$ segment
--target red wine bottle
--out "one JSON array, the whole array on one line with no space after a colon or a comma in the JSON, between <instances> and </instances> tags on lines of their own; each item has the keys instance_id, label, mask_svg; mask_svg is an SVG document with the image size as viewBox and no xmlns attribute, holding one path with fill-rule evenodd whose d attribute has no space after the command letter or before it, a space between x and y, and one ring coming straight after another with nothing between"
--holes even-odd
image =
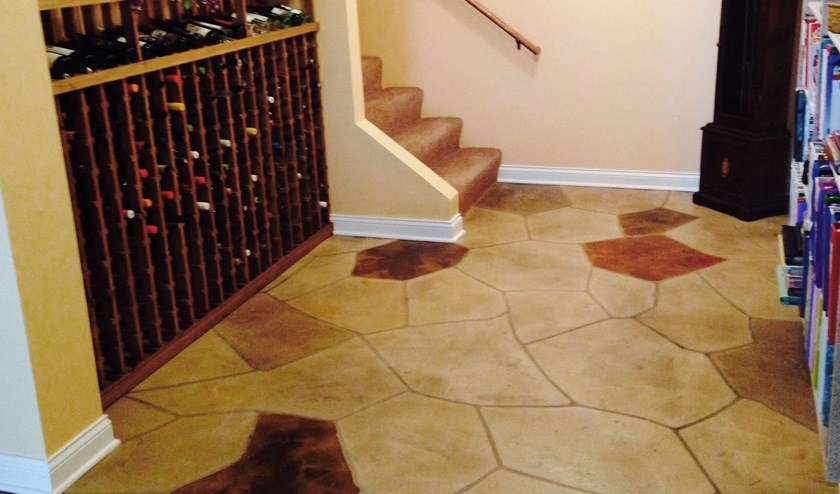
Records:
<instances>
[{"instance_id":1,"label":"red wine bottle","mask_svg":"<svg viewBox=\"0 0 840 494\"><path fill-rule=\"evenodd\" d=\"M117 66L121 64L120 58L111 52L91 45L82 40L73 40L56 44L52 47L48 46L48 51L54 51L54 47L64 48L73 52L70 56L81 61L87 66L96 69L109 69Z\"/></svg>"},{"instance_id":2,"label":"red wine bottle","mask_svg":"<svg viewBox=\"0 0 840 494\"><path fill-rule=\"evenodd\" d=\"M82 63L78 60L68 55L63 55L54 51L47 51L46 53L52 79L63 79L78 75L92 72L93 70Z\"/></svg>"}]
</instances>

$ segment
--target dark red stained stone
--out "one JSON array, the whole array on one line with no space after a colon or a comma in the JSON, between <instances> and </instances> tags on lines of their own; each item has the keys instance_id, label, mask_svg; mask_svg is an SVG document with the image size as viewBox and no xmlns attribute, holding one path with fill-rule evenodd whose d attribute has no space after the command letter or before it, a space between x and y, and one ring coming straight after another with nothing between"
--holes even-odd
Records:
<instances>
[{"instance_id":1,"label":"dark red stained stone","mask_svg":"<svg viewBox=\"0 0 840 494\"><path fill-rule=\"evenodd\" d=\"M704 254L668 237L657 235L653 236L631 237L584 244L584 248L591 262L597 267L651 281L659 281L679 276L720 263L726 259Z\"/></svg>"},{"instance_id":2,"label":"dark red stained stone","mask_svg":"<svg viewBox=\"0 0 840 494\"><path fill-rule=\"evenodd\" d=\"M619 217L622 228L627 235L647 235L664 233L676 227L681 226L697 219L698 217L664 208L657 208L650 210L620 215Z\"/></svg>"},{"instance_id":3,"label":"dark red stained stone","mask_svg":"<svg viewBox=\"0 0 840 494\"><path fill-rule=\"evenodd\" d=\"M357 260L353 275L370 278L398 280L408 280L451 267L459 263L469 250L459 245L438 243L403 241L396 241L391 243L360 252L357 256Z\"/></svg>"},{"instance_id":4,"label":"dark red stained stone","mask_svg":"<svg viewBox=\"0 0 840 494\"><path fill-rule=\"evenodd\" d=\"M246 452L238 462L223 470L176 490L177 494L232 494L236 493L263 494L285 493L306 494L335 494L356 493L360 491L353 481L351 472L342 453L335 427L332 422L282 415L271 415L265 414L260 416Z\"/></svg>"},{"instance_id":5,"label":"dark red stained stone","mask_svg":"<svg viewBox=\"0 0 840 494\"><path fill-rule=\"evenodd\" d=\"M802 329L801 323L770 320L753 320L752 326L755 342L744 347L712 354L712 358L723 374L726 380L740 396L759 402L787 416L812 430L816 430L816 418L809 374L805 362Z\"/></svg>"}]
</instances>

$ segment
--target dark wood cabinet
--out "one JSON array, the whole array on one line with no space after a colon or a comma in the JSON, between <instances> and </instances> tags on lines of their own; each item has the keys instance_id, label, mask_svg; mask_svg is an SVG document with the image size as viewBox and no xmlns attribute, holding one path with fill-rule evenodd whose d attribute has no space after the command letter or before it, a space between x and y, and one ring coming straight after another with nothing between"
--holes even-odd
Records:
<instances>
[{"instance_id":1,"label":"dark wood cabinet","mask_svg":"<svg viewBox=\"0 0 840 494\"><path fill-rule=\"evenodd\" d=\"M795 44L801 6L797 0L723 0L719 43L714 121L703 127L700 188L694 196L694 202L749 221L786 212L788 207L787 184L790 162L791 135L789 129Z\"/></svg>"}]
</instances>

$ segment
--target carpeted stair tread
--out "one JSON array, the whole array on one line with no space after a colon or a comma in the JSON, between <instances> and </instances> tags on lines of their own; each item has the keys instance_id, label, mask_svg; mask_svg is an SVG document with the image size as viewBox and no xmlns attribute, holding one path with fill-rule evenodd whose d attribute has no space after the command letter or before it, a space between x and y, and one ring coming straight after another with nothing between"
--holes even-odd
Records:
<instances>
[{"instance_id":1,"label":"carpeted stair tread","mask_svg":"<svg viewBox=\"0 0 840 494\"><path fill-rule=\"evenodd\" d=\"M369 93L366 99L366 118L387 134L391 135L414 125L420 120L423 100L423 92L421 88L407 87L392 87Z\"/></svg>"},{"instance_id":2,"label":"carpeted stair tread","mask_svg":"<svg viewBox=\"0 0 840 494\"><path fill-rule=\"evenodd\" d=\"M459 209L463 213L480 200L484 193L496 183L501 162L502 154L500 150L492 148L462 148L432 162L428 166L459 192Z\"/></svg>"},{"instance_id":3,"label":"carpeted stair tread","mask_svg":"<svg viewBox=\"0 0 840 494\"><path fill-rule=\"evenodd\" d=\"M383 66L381 58L365 56L362 59L363 78L364 90L366 96L370 93L378 91L382 89L382 76Z\"/></svg>"},{"instance_id":4,"label":"carpeted stair tread","mask_svg":"<svg viewBox=\"0 0 840 494\"><path fill-rule=\"evenodd\" d=\"M421 161L427 164L458 149L463 122L460 118L450 117L435 117L433 118L422 118L414 125L392 135L393 139Z\"/></svg>"}]
</instances>

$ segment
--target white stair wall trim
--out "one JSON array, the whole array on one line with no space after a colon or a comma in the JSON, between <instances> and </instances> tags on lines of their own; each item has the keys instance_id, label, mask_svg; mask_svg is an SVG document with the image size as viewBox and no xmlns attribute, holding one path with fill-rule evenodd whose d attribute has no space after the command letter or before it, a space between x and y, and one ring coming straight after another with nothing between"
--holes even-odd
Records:
<instances>
[{"instance_id":1,"label":"white stair wall trim","mask_svg":"<svg viewBox=\"0 0 840 494\"><path fill-rule=\"evenodd\" d=\"M10 455L0 455L0 490L20 494L61 494L77 480L120 444L120 440L114 439L113 426L106 414L96 421L47 460L21 457Z\"/></svg>"},{"instance_id":2,"label":"white stair wall trim","mask_svg":"<svg viewBox=\"0 0 840 494\"><path fill-rule=\"evenodd\" d=\"M700 173L674 172L656 172L598 169L564 168L517 165L501 165L499 173L499 182L509 183L549 185L562 185L619 188L696 192L699 188Z\"/></svg>"},{"instance_id":3,"label":"white stair wall trim","mask_svg":"<svg viewBox=\"0 0 840 494\"><path fill-rule=\"evenodd\" d=\"M448 243L454 243L464 235L463 217L458 214L448 221L444 221L392 218L360 216L338 215L332 215L331 220L334 225L334 235L343 236L380 238Z\"/></svg>"}]
</instances>

